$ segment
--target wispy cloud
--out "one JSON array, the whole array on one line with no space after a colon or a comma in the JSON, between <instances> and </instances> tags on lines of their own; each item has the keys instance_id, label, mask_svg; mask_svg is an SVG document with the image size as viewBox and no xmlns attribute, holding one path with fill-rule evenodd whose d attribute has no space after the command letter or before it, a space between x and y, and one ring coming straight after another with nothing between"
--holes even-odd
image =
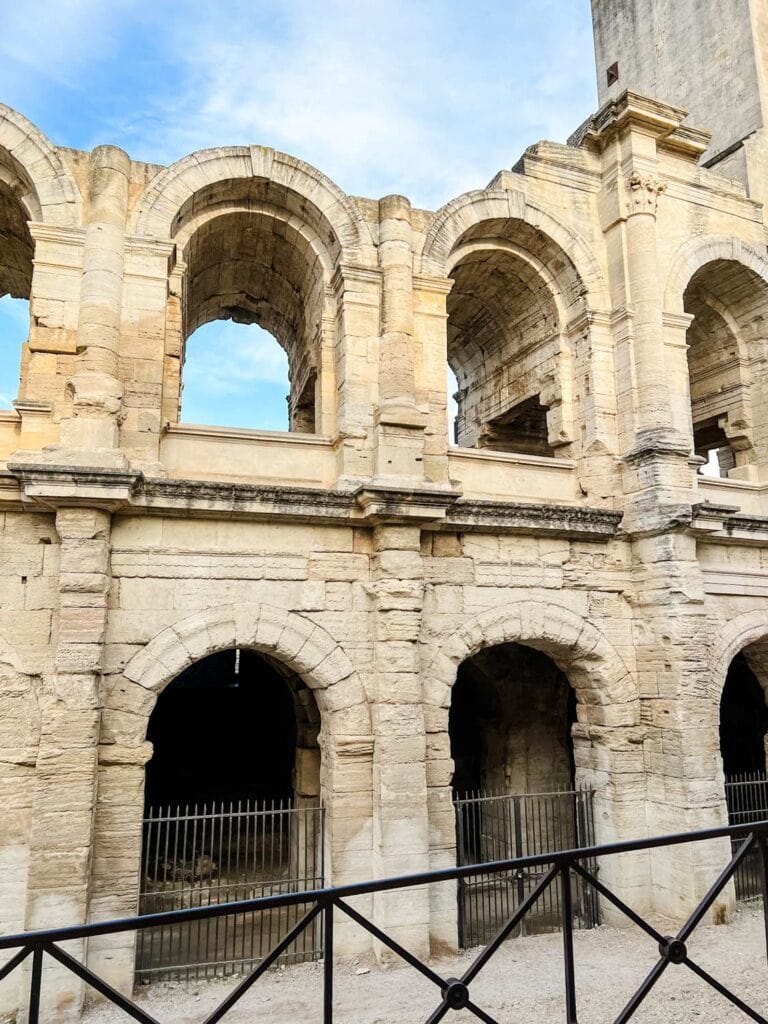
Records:
<instances>
[{"instance_id":1,"label":"wispy cloud","mask_svg":"<svg viewBox=\"0 0 768 1024\"><path fill-rule=\"evenodd\" d=\"M240 325L227 321L215 321L199 329L188 339L185 366L185 382L188 389L204 388L209 394L218 397L235 396L252 393L254 385L262 383L282 385L288 391L288 366L285 352L270 334L254 325Z\"/></svg>"},{"instance_id":2,"label":"wispy cloud","mask_svg":"<svg viewBox=\"0 0 768 1024\"><path fill-rule=\"evenodd\" d=\"M201 146L256 142L275 146L315 163L349 192L376 197L389 191L405 192L418 204L436 206L465 189L482 186L501 166L510 166L526 146L543 136L563 139L591 110L594 90L588 10L570 0L525 0L509 6L480 2L470 8L454 0L390 0L386 5L370 0L298 0L288 5L267 0L256 6L232 0L222 8L193 0L185 6L186 16L170 25L161 17L156 24L173 78L154 90L150 82L143 107L135 116L120 116L115 125L140 157L164 163Z\"/></svg>"}]
</instances>

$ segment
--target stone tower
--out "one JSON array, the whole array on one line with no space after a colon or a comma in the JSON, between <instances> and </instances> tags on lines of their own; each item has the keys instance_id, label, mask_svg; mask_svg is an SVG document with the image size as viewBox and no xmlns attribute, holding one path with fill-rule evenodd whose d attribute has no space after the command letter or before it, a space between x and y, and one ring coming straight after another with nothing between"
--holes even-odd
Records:
<instances>
[{"instance_id":1,"label":"stone tower","mask_svg":"<svg viewBox=\"0 0 768 1024\"><path fill-rule=\"evenodd\" d=\"M765 183L768 154L765 125L768 118L768 5L759 0L613 0L592 0L598 90L600 107L629 89L688 110L690 124L707 129L712 136L709 150L703 156L702 163L719 174L741 180L754 198L764 201L768 191Z\"/></svg>"}]
</instances>

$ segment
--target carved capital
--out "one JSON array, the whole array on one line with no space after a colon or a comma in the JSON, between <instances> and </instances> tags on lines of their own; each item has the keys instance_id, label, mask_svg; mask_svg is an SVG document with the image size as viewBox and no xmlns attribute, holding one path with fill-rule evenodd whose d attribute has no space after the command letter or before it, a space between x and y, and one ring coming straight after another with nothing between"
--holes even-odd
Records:
<instances>
[{"instance_id":1,"label":"carved capital","mask_svg":"<svg viewBox=\"0 0 768 1024\"><path fill-rule=\"evenodd\" d=\"M645 175L635 172L626 179L626 185L628 197L628 216L639 213L656 215L658 198L667 188L666 183L649 175Z\"/></svg>"}]
</instances>

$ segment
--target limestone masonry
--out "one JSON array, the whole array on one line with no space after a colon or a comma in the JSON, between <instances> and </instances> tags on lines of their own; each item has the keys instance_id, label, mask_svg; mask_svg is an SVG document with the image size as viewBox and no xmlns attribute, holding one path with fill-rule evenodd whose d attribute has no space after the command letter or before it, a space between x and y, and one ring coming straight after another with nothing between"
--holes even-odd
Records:
<instances>
[{"instance_id":1,"label":"limestone masonry","mask_svg":"<svg viewBox=\"0 0 768 1024\"><path fill-rule=\"evenodd\" d=\"M54 145L19 113L0 107L0 293L32 300L15 409L0 413L0 922L3 932L131 915L137 910L148 722L159 693L188 667L216 651L251 649L292 677L317 708L319 728L299 730L293 792L324 801L327 882L339 883L452 864L456 853L451 788L461 768L448 731L453 686L462 665L516 695L494 724L474 781L529 791L575 783L595 787L598 842L724 823L721 696L733 659L768 689L768 252L761 192L700 165L713 125L687 123L685 110L620 86L568 145L539 142L513 167L434 212L413 208L406 197L351 198L316 168L257 144L197 151L167 168L139 163L111 145L86 153ZM220 317L262 324L289 355L291 432L250 431L179 423L185 340L198 326ZM639 908L682 915L709 883L723 847L605 863L602 877ZM456 946L456 892L450 888L378 896L369 909L380 926L421 954ZM126 934L89 943L87 961L114 984L131 989L134 937ZM563 678L575 694L571 770L546 723L567 721L555 698ZM80 1006L78 981L51 971L50 990L62 1015ZM446 365L458 378L458 419L449 442ZM340 925L338 941L349 953L366 949L364 933ZM16 974L0 986L0 1015L18 1005Z\"/></svg>"}]
</instances>

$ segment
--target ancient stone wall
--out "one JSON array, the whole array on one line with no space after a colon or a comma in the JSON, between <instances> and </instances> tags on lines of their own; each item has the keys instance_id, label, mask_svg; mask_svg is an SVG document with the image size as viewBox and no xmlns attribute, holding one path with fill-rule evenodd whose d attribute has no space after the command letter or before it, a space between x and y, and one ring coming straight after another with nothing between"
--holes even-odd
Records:
<instances>
[{"instance_id":1,"label":"ancient stone wall","mask_svg":"<svg viewBox=\"0 0 768 1024\"><path fill-rule=\"evenodd\" d=\"M308 687L319 713L320 791L325 807L327 880L339 882L445 865L455 858L450 708L459 668L474 657L510 702L488 738L511 779L562 782L572 767L542 724L543 695L572 687L576 709L556 711L570 741L576 782L594 787L599 841L716 824L726 819L719 739L720 698L729 664L742 650L760 680L768 634L768 440L768 264L763 209L742 187L697 165L708 136L683 122L683 112L630 92L603 107L571 146L539 143L489 184L433 212L413 209L405 198L352 199L310 165L259 146L195 153L166 169L138 163L110 146L86 154L58 148L14 111L0 109L0 286L31 301L29 339L20 354L20 389L14 409L0 413L0 765L7 811L0 824L0 925L5 931L124 915L136 911L148 724L159 693L202 657L234 648L262 653ZM186 341L196 326L221 317L263 324L286 350L291 374L291 431L284 433L178 423ZM607 861L602 876L641 908L681 914L705 888L723 848ZM444 885L431 892L381 895L367 906L379 924L420 954L456 944L456 893ZM131 936L91 942L87 958L114 983L129 989L134 971ZM76 1014L84 996L76 980L52 972L45 989L62 1014ZM457 372L461 392L458 446L448 440L446 365ZM532 650L518 676L502 666L499 644ZM337 937L346 953L367 949L365 935L350 924ZM14 1011L19 987L0 984L0 1010ZM697 473L710 451L719 458L719 478ZM534 665L547 666L537 693Z\"/></svg>"}]
</instances>

